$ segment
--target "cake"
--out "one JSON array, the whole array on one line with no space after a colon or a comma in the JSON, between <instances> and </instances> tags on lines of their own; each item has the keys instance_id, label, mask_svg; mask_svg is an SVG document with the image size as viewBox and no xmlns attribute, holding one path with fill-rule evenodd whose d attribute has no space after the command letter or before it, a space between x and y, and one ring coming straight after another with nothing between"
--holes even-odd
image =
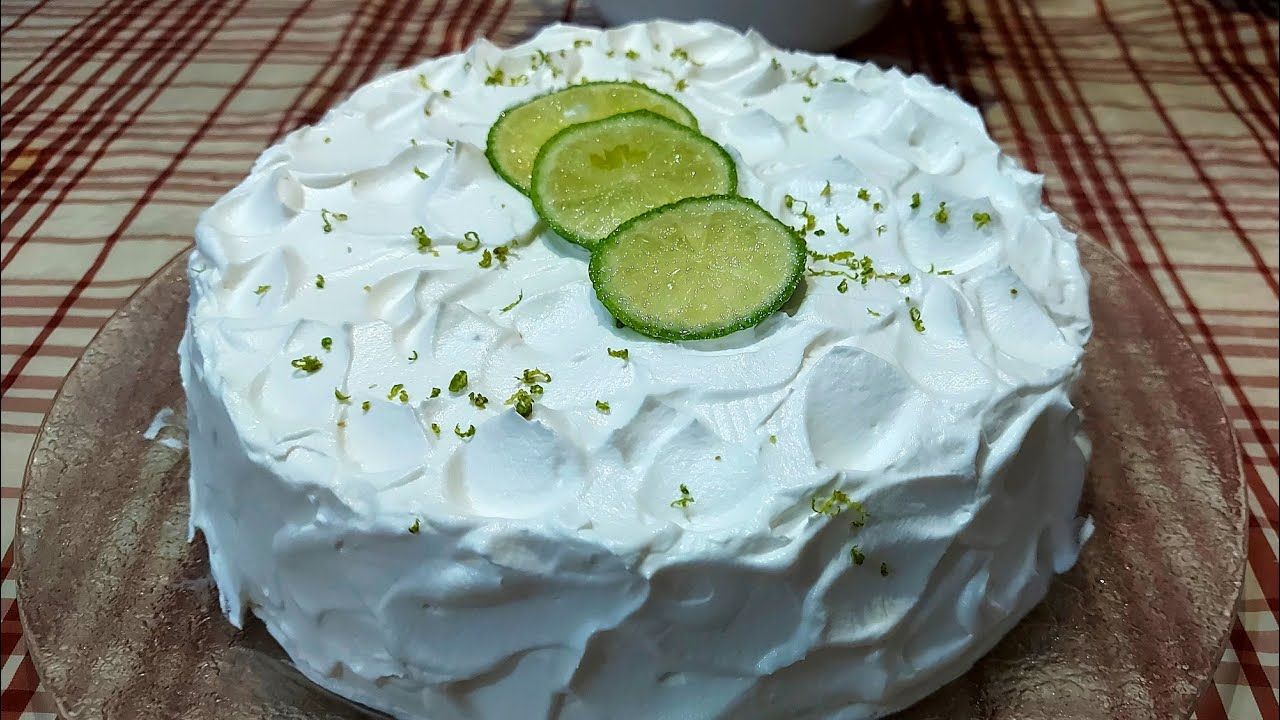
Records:
<instances>
[{"instance_id":1,"label":"cake","mask_svg":"<svg viewBox=\"0 0 1280 720\"><path fill-rule=\"evenodd\" d=\"M485 43L381 77L262 154L245 180L201 215L189 264L190 308L179 354L189 413L191 531L203 533L224 613L238 627L256 615L306 676L331 691L402 719L875 718L907 706L964 672L1044 596L1053 577L1071 567L1092 526L1076 515L1089 452L1071 396L1091 327L1076 239L1041 202L1042 180L999 152L976 109L922 77L826 57L789 52L714 24L651 23L606 30L558 25L509 50ZM716 339L666 343L620 326L593 294L585 250L548 231L525 196L498 176L485 155L486 136L502 110L551 90L605 78L639 82L677 99L736 164L737 190L805 238L807 277L788 302L757 325Z\"/></svg>"}]
</instances>

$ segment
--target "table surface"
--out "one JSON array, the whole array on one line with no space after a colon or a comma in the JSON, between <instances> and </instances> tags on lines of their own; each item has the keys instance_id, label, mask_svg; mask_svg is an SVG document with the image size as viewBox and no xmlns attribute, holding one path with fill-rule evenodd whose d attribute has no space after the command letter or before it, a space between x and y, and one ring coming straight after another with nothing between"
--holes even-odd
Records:
<instances>
[{"instance_id":1,"label":"table surface","mask_svg":"<svg viewBox=\"0 0 1280 720\"><path fill-rule=\"evenodd\" d=\"M460 50L478 36L513 43L555 19L600 24L589 4L565 0L5 0L0 7L1 150L0 267L3 276L0 483L0 599L2 720L34 720L58 716L24 649L15 600L12 536L23 472L36 432L63 378L101 324L157 269L188 245L197 213L240 179L260 150L378 74L428 56ZM1280 472L1279 276L1278 31L1275 0L903 0L877 29L839 54L927 74L981 107L994 137L1007 152L1047 177L1047 200L1126 260L1168 302L1215 377L1237 434L1249 495L1249 567L1239 616L1217 675L1197 707L1198 720L1275 718L1280 670L1277 477Z\"/></svg>"}]
</instances>

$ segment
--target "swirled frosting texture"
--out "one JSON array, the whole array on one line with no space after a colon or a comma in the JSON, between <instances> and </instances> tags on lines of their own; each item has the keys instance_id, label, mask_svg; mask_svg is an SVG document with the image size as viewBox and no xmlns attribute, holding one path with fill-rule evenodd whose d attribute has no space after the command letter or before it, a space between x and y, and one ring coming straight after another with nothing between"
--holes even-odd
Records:
<instances>
[{"instance_id":1,"label":"swirled frosting texture","mask_svg":"<svg viewBox=\"0 0 1280 720\"><path fill-rule=\"evenodd\" d=\"M1075 517L1088 453L1069 395L1090 329L1084 276L1072 236L1040 202L1042 180L1000 154L974 108L922 78L828 58L786 52L716 25L653 23L606 31L558 25L507 51L487 43L380 78L262 155L247 179L202 215L190 264L190 318L180 351L190 410L192 528L204 532L225 611L236 624L252 611L313 681L402 718L872 718L905 706L962 672L1041 598L1052 575L1072 566L1089 527ZM741 190L790 225L804 228L813 253L854 252L855 268L814 257L807 282L787 306L759 326L716 341L669 345L617 328L593 296L583 252L543 229L526 198L497 178L482 154L487 130L502 108L575 81L618 78L640 81L678 97L738 163ZM529 421L504 404L527 367L552 375ZM818 514L812 503L840 489L868 513ZM481 268L482 251L506 244L510 255ZM456 370L469 372L465 392L446 389ZM308 373L290 362L310 354L323 366ZM673 508L684 483L694 502ZM466 393L488 396L480 409Z\"/></svg>"}]
</instances>

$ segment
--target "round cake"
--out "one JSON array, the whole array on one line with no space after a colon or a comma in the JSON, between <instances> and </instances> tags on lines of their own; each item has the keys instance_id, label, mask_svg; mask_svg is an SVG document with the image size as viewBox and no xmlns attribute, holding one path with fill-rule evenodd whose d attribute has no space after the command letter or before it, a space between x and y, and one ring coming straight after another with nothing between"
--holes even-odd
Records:
<instances>
[{"instance_id":1,"label":"round cake","mask_svg":"<svg viewBox=\"0 0 1280 720\"><path fill-rule=\"evenodd\" d=\"M1042 180L999 152L976 109L922 77L821 56L787 52L718 25L655 22L607 30L555 25L510 50L486 43L382 77L263 154L245 180L201 216L189 265L190 311L180 350L190 429L191 532L203 532L224 612L237 626L256 615L307 677L334 692L402 719L875 718L909 705L965 671L1043 597L1053 576L1071 567L1092 526L1076 515L1089 452L1071 396L1090 329L1086 283L1073 236L1041 202ZM498 174L486 153L487 135L503 110L553 90L600 79L641 83L681 103L736 166L737 190L804 238L805 277L788 301L756 325L712 340L655 340L618 323L593 292L588 250L549 231L528 198ZM706 292L724 292L742 278L711 280Z\"/></svg>"}]
</instances>

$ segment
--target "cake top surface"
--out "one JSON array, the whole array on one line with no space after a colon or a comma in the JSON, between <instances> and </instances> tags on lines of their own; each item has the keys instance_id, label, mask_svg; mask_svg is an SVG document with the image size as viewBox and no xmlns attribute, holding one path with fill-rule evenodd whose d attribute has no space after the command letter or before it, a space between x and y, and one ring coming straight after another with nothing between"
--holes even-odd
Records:
<instances>
[{"instance_id":1,"label":"cake top surface","mask_svg":"<svg viewBox=\"0 0 1280 720\"><path fill-rule=\"evenodd\" d=\"M1072 236L1041 203L1041 179L1000 154L975 108L923 78L827 57L786 52L718 25L653 23L604 31L556 25L511 50L480 41L462 54L432 59L367 84L313 126L295 131L263 154L246 180L201 216L192 261L192 324L202 356L246 448L291 481L329 492L337 513L373 532L476 527L572 537L651 564L693 555L782 558L819 499L840 486L869 507L950 501L947 495L912 499L894 494L903 478L956 477L979 484L987 452L1011 454L999 437L1048 394L1061 396L1077 373L1088 333L1087 286ZM501 110L544 92L587 80L631 79L673 95L696 115L701 131L727 148L737 164L740 192L804 234L810 253L806 280L789 304L757 326L716 340L668 344L618 327L593 294L584 250L545 230L526 197L497 177L484 155L485 136ZM505 401L540 385L528 420Z\"/></svg>"}]
</instances>

